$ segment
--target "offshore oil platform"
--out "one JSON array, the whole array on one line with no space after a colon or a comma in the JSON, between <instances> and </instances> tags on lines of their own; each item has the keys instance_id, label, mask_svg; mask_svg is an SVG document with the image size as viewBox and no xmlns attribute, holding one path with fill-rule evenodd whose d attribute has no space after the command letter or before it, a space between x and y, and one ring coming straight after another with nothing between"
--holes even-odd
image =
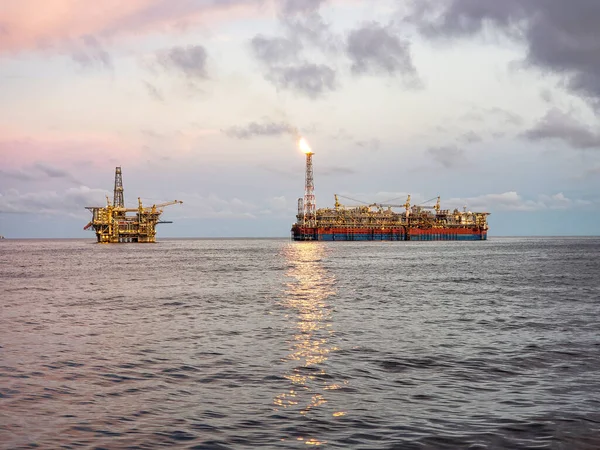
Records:
<instances>
[{"instance_id":1,"label":"offshore oil platform","mask_svg":"<svg viewBox=\"0 0 600 450\"><path fill-rule=\"evenodd\" d=\"M404 204L371 203L363 206L349 207L340 204L336 193L334 208L326 208L316 209L315 201L312 158L314 154L303 138L299 142L300 149L306 154L305 189L304 198L298 198L297 222L293 224L291 231L293 241L370 241L374 240L407 241L487 240L487 216L491 213L466 211L466 207L461 211L454 209L453 211L441 209L439 195L435 205L411 205L410 194ZM394 211L393 208L402 208L404 211Z\"/></svg>"},{"instance_id":2,"label":"offshore oil platform","mask_svg":"<svg viewBox=\"0 0 600 450\"><path fill-rule=\"evenodd\" d=\"M138 196L138 208L124 208L124 196L121 167L116 167L114 189L113 203L106 197L107 205L103 207L91 206L85 207L92 212L92 220L85 226L84 230L91 228L95 231L98 243L156 243L156 225L160 223L173 223L169 221L160 221L160 217L163 212L162 208L170 205L184 203L176 200L144 207ZM130 212L136 213L133 215L126 215Z\"/></svg>"}]
</instances>

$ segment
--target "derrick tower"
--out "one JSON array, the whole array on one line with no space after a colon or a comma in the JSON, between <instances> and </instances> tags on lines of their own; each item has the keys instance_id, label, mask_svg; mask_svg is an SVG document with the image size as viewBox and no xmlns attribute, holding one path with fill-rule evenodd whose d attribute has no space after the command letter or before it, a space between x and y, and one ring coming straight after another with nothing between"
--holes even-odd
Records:
<instances>
[{"instance_id":1,"label":"derrick tower","mask_svg":"<svg viewBox=\"0 0 600 450\"><path fill-rule=\"evenodd\" d=\"M309 149L305 151L306 157L305 191L304 198L303 225L309 227L314 227L316 224L316 211L314 190L313 171L312 157L314 153Z\"/></svg>"},{"instance_id":2,"label":"derrick tower","mask_svg":"<svg viewBox=\"0 0 600 450\"><path fill-rule=\"evenodd\" d=\"M116 167L115 174L114 190L113 207L118 208L124 208L124 201L123 186L121 168L120 166Z\"/></svg>"}]
</instances>

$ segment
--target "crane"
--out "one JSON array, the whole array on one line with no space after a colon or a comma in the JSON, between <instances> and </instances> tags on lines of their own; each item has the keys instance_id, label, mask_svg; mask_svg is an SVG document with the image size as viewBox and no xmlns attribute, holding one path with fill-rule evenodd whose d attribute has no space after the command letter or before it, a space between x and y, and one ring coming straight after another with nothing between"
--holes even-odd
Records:
<instances>
[{"instance_id":1,"label":"crane","mask_svg":"<svg viewBox=\"0 0 600 450\"><path fill-rule=\"evenodd\" d=\"M155 213L156 213L158 208L163 208L163 207L175 204L181 204L184 202L177 200L169 201L157 204L153 204L152 206L148 207L143 207L142 202L140 197L138 197L138 208L136 209L132 209L129 211L137 211L140 213L146 212L146 213L150 212L154 214Z\"/></svg>"}]
</instances>

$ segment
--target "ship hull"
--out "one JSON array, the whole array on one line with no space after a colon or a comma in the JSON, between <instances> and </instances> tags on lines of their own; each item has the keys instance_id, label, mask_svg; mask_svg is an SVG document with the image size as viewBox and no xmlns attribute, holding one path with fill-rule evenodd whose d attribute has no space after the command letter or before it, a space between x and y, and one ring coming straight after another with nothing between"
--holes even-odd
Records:
<instances>
[{"instance_id":1,"label":"ship hull","mask_svg":"<svg viewBox=\"0 0 600 450\"><path fill-rule=\"evenodd\" d=\"M308 227L294 226L292 229L292 239L296 241L474 241L487 240L487 231L477 228L454 227L421 229L404 227L384 229L362 228L332 228Z\"/></svg>"}]
</instances>

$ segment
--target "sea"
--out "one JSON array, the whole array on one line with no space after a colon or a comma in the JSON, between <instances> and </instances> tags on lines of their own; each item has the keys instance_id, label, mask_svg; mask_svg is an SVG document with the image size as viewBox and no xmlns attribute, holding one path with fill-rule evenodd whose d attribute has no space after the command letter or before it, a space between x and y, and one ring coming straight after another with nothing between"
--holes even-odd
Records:
<instances>
[{"instance_id":1,"label":"sea","mask_svg":"<svg viewBox=\"0 0 600 450\"><path fill-rule=\"evenodd\" d=\"M491 238L484 242L292 242L286 239L162 239L155 244L97 244L90 240L0 240L0 448L131 449L177 448L186 449L305 449L314 447L359 449L600 449L600 238Z\"/></svg>"}]
</instances>

